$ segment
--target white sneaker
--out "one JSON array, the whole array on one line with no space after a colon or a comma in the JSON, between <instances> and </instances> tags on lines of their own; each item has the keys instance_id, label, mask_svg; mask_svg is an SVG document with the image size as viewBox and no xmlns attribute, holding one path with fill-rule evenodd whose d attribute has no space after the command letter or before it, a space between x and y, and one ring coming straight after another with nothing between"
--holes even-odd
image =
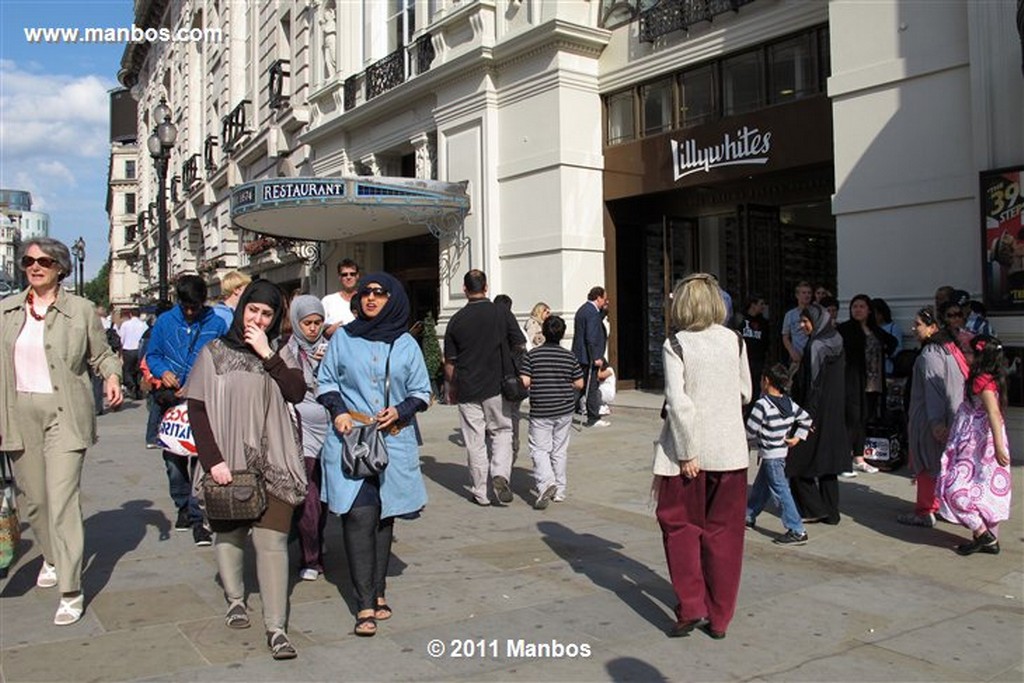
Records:
<instances>
[{"instance_id":1,"label":"white sneaker","mask_svg":"<svg viewBox=\"0 0 1024 683\"><path fill-rule=\"evenodd\" d=\"M55 566L44 561L42 566L38 574L36 582L37 587L44 588L50 588L56 586L58 582L58 579Z\"/></svg>"},{"instance_id":2,"label":"white sneaker","mask_svg":"<svg viewBox=\"0 0 1024 683\"><path fill-rule=\"evenodd\" d=\"M856 462L853 466L856 471L867 473L875 473L879 472L879 469L865 462Z\"/></svg>"},{"instance_id":3,"label":"white sneaker","mask_svg":"<svg viewBox=\"0 0 1024 683\"><path fill-rule=\"evenodd\" d=\"M599 416L605 416L610 415L612 411L609 406L605 405L601 405L599 409Z\"/></svg>"},{"instance_id":4,"label":"white sneaker","mask_svg":"<svg viewBox=\"0 0 1024 683\"><path fill-rule=\"evenodd\" d=\"M599 419L589 424L589 426L594 427L607 427L611 425L611 422L601 419Z\"/></svg>"},{"instance_id":5,"label":"white sneaker","mask_svg":"<svg viewBox=\"0 0 1024 683\"><path fill-rule=\"evenodd\" d=\"M853 478L857 477L857 472L855 471L845 471L847 472L842 472L837 476L844 478Z\"/></svg>"},{"instance_id":6,"label":"white sneaker","mask_svg":"<svg viewBox=\"0 0 1024 683\"><path fill-rule=\"evenodd\" d=\"M558 503L564 502L566 499L566 495L563 493L556 493L554 497L552 499L553 502Z\"/></svg>"},{"instance_id":7,"label":"white sneaker","mask_svg":"<svg viewBox=\"0 0 1024 683\"><path fill-rule=\"evenodd\" d=\"M318 570L311 568L305 568L300 571L299 576L301 580L306 581L316 581L319 576Z\"/></svg>"}]
</instances>

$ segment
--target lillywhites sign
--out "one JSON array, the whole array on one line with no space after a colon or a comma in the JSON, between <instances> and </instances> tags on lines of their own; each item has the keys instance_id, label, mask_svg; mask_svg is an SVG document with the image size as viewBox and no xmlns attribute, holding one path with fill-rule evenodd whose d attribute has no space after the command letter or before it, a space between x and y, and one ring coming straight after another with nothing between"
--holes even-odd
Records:
<instances>
[{"instance_id":1,"label":"lillywhites sign","mask_svg":"<svg viewBox=\"0 0 1024 683\"><path fill-rule=\"evenodd\" d=\"M333 197L341 197L345 195L345 182L333 181L278 183L265 183L262 188L262 202L291 199Z\"/></svg>"},{"instance_id":2,"label":"lillywhites sign","mask_svg":"<svg viewBox=\"0 0 1024 683\"><path fill-rule=\"evenodd\" d=\"M700 147L696 141L691 139L680 142L675 140L670 141L673 159L674 181L698 172L708 172L712 169L726 166L745 165L763 165L768 162L771 148L771 132L761 132L760 129L745 126L733 135L726 133L720 143L710 146Z\"/></svg>"}]
</instances>

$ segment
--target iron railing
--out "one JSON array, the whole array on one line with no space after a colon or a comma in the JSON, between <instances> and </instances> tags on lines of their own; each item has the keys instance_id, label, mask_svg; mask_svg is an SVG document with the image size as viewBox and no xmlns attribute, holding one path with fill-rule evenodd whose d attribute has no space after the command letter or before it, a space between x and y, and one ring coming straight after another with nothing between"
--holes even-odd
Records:
<instances>
[{"instance_id":1,"label":"iron railing","mask_svg":"<svg viewBox=\"0 0 1024 683\"><path fill-rule=\"evenodd\" d=\"M654 42L657 38L675 31L686 30L691 26L700 22L712 22L715 16L729 12L738 12L740 7L755 0L661 0L656 4L640 13L639 22L639 41L644 42Z\"/></svg>"},{"instance_id":2,"label":"iron railing","mask_svg":"<svg viewBox=\"0 0 1024 683\"><path fill-rule=\"evenodd\" d=\"M285 79L290 79L290 61L285 59L278 59L272 63L268 71L269 80L268 84L269 96L269 105L271 109L277 109L287 105L291 95L285 93Z\"/></svg>"},{"instance_id":3,"label":"iron railing","mask_svg":"<svg viewBox=\"0 0 1024 683\"><path fill-rule=\"evenodd\" d=\"M247 99L242 99L230 113L223 117L222 122L222 134L223 148L226 152L230 153L234 147L249 131L247 128L247 106L251 104L251 101Z\"/></svg>"}]
</instances>

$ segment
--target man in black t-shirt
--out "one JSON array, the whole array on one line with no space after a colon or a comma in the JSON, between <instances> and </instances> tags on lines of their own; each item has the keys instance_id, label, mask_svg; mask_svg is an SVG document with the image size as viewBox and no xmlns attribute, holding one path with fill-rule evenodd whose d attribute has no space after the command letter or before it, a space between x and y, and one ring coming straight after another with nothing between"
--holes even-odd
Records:
<instances>
[{"instance_id":1,"label":"man in black t-shirt","mask_svg":"<svg viewBox=\"0 0 1024 683\"><path fill-rule=\"evenodd\" d=\"M488 477L499 502L506 503L513 501L509 482L512 460L511 405L501 397L500 388L504 371L503 357L507 355L502 347L505 342L512 351L524 345L525 340L511 312L495 306L487 297L486 274L474 268L465 275L463 290L468 300L466 306L453 316L447 327L444 344L445 374L449 388L449 403L458 402L461 428L466 445L468 466L471 482L471 500L480 505L489 505Z\"/></svg>"}]
</instances>

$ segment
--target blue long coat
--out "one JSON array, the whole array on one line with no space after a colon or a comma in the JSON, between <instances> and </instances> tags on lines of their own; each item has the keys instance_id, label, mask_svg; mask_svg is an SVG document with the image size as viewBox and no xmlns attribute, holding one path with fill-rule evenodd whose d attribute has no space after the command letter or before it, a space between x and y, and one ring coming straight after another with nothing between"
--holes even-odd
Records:
<instances>
[{"instance_id":1,"label":"blue long coat","mask_svg":"<svg viewBox=\"0 0 1024 683\"><path fill-rule=\"evenodd\" d=\"M318 396L333 391L339 392L348 408L372 416L385 407L384 390L389 344L351 336L340 330L332 338L318 373ZM380 477L381 519L418 511L426 505L427 495L420 468L419 451L414 428L410 425L401 430L398 435L385 435L390 462ZM390 405L396 405L411 396L430 404L430 384L421 350L412 336L404 333L393 345L390 362ZM322 453L323 484L320 495L333 514L344 514L349 512L363 481L346 477L341 469L341 441L333 427L328 430Z\"/></svg>"}]
</instances>

